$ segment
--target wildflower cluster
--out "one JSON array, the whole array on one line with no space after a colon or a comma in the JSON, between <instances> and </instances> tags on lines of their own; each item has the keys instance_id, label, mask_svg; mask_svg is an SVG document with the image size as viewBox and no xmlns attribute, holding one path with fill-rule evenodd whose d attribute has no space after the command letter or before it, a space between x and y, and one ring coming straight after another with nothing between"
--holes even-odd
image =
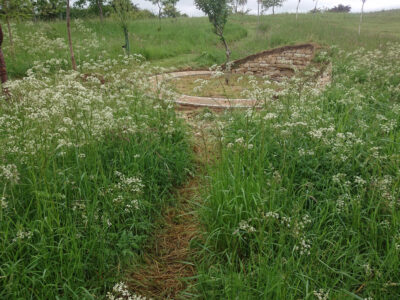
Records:
<instances>
[{"instance_id":1,"label":"wildflower cluster","mask_svg":"<svg viewBox=\"0 0 400 300\"><path fill-rule=\"evenodd\" d=\"M151 298L147 298L136 294L132 294L129 290L126 284L122 282L115 284L112 290L112 292L108 292L107 295L107 299L110 300L151 300Z\"/></svg>"}]
</instances>

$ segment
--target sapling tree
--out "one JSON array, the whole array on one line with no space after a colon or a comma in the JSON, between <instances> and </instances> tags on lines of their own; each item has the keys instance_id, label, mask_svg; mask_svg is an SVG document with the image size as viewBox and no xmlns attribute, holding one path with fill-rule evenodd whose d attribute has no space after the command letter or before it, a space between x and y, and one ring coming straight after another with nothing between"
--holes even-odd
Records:
<instances>
[{"instance_id":1,"label":"sapling tree","mask_svg":"<svg viewBox=\"0 0 400 300\"><path fill-rule=\"evenodd\" d=\"M298 20L298 13L299 7L301 0L298 0L297 6L296 9L296 20Z\"/></svg>"},{"instance_id":2,"label":"sapling tree","mask_svg":"<svg viewBox=\"0 0 400 300\"><path fill-rule=\"evenodd\" d=\"M315 6L313 12L316 13L317 13L317 10L318 0L312 0L315 2Z\"/></svg>"},{"instance_id":3,"label":"sapling tree","mask_svg":"<svg viewBox=\"0 0 400 300\"><path fill-rule=\"evenodd\" d=\"M176 3L180 0L146 0L152 3L157 6L158 10L158 14L159 26L158 30L160 31L161 29L161 21L162 15L166 7L170 7L171 6L175 7Z\"/></svg>"},{"instance_id":4,"label":"sapling tree","mask_svg":"<svg viewBox=\"0 0 400 300\"><path fill-rule=\"evenodd\" d=\"M180 17L180 12L177 10L176 5L179 1L180 0L168 0L170 1L166 1L166 2L163 9L163 15L166 17L170 17L177 18L179 15Z\"/></svg>"},{"instance_id":5,"label":"sapling tree","mask_svg":"<svg viewBox=\"0 0 400 300\"><path fill-rule=\"evenodd\" d=\"M285 0L262 0L262 5L265 10L269 10L267 9L272 8L272 11L274 15L275 13L275 8L277 7L281 7L283 4Z\"/></svg>"},{"instance_id":6,"label":"sapling tree","mask_svg":"<svg viewBox=\"0 0 400 300\"><path fill-rule=\"evenodd\" d=\"M90 7L97 7L99 14L100 21L103 22L104 17L103 10L104 0L79 0L74 3L74 5L77 7L81 7L81 8L88 4L89 4Z\"/></svg>"},{"instance_id":7,"label":"sapling tree","mask_svg":"<svg viewBox=\"0 0 400 300\"><path fill-rule=\"evenodd\" d=\"M363 19L364 7L366 0L360 0L362 1L362 5L360 18L359 29L359 36L361 33L361 27Z\"/></svg>"},{"instance_id":8,"label":"sapling tree","mask_svg":"<svg viewBox=\"0 0 400 300\"><path fill-rule=\"evenodd\" d=\"M96 0L99 11L100 21L103 22L103 17L104 19L103 12L103 0Z\"/></svg>"},{"instance_id":9,"label":"sapling tree","mask_svg":"<svg viewBox=\"0 0 400 300\"><path fill-rule=\"evenodd\" d=\"M77 69L76 64L73 47L71 34L70 21L70 0L67 0L66 15L67 29L69 46L71 61L73 70L75 70Z\"/></svg>"},{"instance_id":10,"label":"sapling tree","mask_svg":"<svg viewBox=\"0 0 400 300\"><path fill-rule=\"evenodd\" d=\"M231 0L229 1L232 7L233 12L236 14L239 12L239 7L242 6L246 5L248 1L246 0Z\"/></svg>"},{"instance_id":11,"label":"sapling tree","mask_svg":"<svg viewBox=\"0 0 400 300\"><path fill-rule=\"evenodd\" d=\"M129 55L130 51L129 33L128 28L129 14L132 8L132 3L128 0L114 0L113 3L114 8L119 20L121 26L123 30L125 39L125 44L123 47L125 50L127 55Z\"/></svg>"},{"instance_id":12,"label":"sapling tree","mask_svg":"<svg viewBox=\"0 0 400 300\"><path fill-rule=\"evenodd\" d=\"M195 3L198 9L202 10L208 17L211 24L213 25L214 33L219 37L225 48L226 60L226 66L225 64L226 71L229 67L230 58L231 52L224 36L224 30L228 19L229 9L228 0L195 0ZM229 77L227 71L226 74L226 83L229 84Z\"/></svg>"}]
</instances>

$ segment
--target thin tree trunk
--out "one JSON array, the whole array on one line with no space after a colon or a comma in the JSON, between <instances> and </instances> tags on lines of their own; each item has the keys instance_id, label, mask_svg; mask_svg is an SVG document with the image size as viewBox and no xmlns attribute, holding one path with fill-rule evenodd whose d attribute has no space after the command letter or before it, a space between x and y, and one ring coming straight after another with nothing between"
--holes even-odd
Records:
<instances>
[{"instance_id":1,"label":"thin tree trunk","mask_svg":"<svg viewBox=\"0 0 400 300\"><path fill-rule=\"evenodd\" d=\"M32 9L32 15L35 23L36 21L37 23L37 17L35 12L35 8L33 6Z\"/></svg>"},{"instance_id":2,"label":"thin tree trunk","mask_svg":"<svg viewBox=\"0 0 400 300\"><path fill-rule=\"evenodd\" d=\"M100 20L102 24L103 21L103 13L102 0L97 0L97 1L99 12Z\"/></svg>"},{"instance_id":3,"label":"thin tree trunk","mask_svg":"<svg viewBox=\"0 0 400 300\"><path fill-rule=\"evenodd\" d=\"M365 0L362 0L362 6L360 19L359 28L359 36L361 33L361 27L363 19L363 15Z\"/></svg>"},{"instance_id":4,"label":"thin tree trunk","mask_svg":"<svg viewBox=\"0 0 400 300\"><path fill-rule=\"evenodd\" d=\"M221 38L221 39L224 45L226 52L226 63L229 63L231 54L231 52L226 41L222 35Z\"/></svg>"},{"instance_id":5,"label":"thin tree trunk","mask_svg":"<svg viewBox=\"0 0 400 300\"><path fill-rule=\"evenodd\" d=\"M125 43L125 47L124 47L126 51L126 53L128 56L130 52L130 48L129 35L127 26L124 26L123 31L124 29Z\"/></svg>"},{"instance_id":6,"label":"thin tree trunk","mask_svg":"<svg viewBox=\"0 0 400 300\"><path fill-rule=\"evenodd\" d=\"M2 49L3 37L3 33L2 28L0 23L0 77L2 85L7 82L8 79L6 65L3 52ZM9 96L9 92L8 89L3 87L3 92L8 96Z\"/></svg>"},{"instance_id":7,"label":"thin tree trunk","mask_svg":"<svg viewBox=\"0 0 400 300\"><path fill-rule=\"evenodd\" d=\"M273 13L274 16L275 14L275 6L272 7Z\"/></svg>"},{"instance_id":8,"label":"thin tree trunk","mask_svg":"<svg viewBox=\"0 0 400 300\"><path fill-rule=\"evenodd\" d=\"M302 0L298 0L298 2L296 10L296 20L298 20L298 13L300 2Z\"/></svg>"},{"instance_id":9,"label":"thin tree trunk","mask_svg":"<svg viewBox=\"0 0 400 300\"><path fill-rule=\"evenodd\" d=\"M66 13L68 37L69 46L71 59L72 66L73 70L77 71L77 68L74 54L72 42L70 24L70 0L67 0L67 8Z\"/></svg>"},{"instance_id":10,"label":"thin tree trunk","mask_svg":"<svg viewBox=\"0 0 400 300\"><path fill-rule=\"evenodd\" d=\"M258 6L258 23L260 23L260 0L257 0Z\"/></svg>"},{"instance_id":11,"label":"thin tree trunk","mask_svg":"<svg viewBox=\"0 0 400 300\"><path fill-rule=\"evenodd\" d=\"M225 70L225 81L227 85L229 84L230 76L230 72L231 72L229 64L230 60L231 52L227 43L223 35L223 33L220 33L219 35L222 42L225 48L226 59Z\"/></svg>"},{"instance_id":12,"label":"thin tree trunk","mask_svg":"<svg viewBox=\"0 0 400 300\"><path fill-rule=\"evenodd\" d=\"M314 9L314 13L317 13L317 10L318 0L316 0L315 8Z\"/></svg>"},{"instance_id":13,"label":"thin tree trunk","mask_svg":"<svg viewBox=\"0 0 400 300\"><path fill-rule=\"evenodd\" d=\"M158 16L159 22L159 26L158 31L161 31L161 18L162 8L160 3L158 4L159 10Z\"/></svg>"},{"instance_id":14,"label":"thin tree trunk","mask_svg":"<svg viewBox=\"0 0 400 300\"><path fill-rule=\"evenodd\" d=\"M9 38L10 42L11 50L13 56L15 55L14 50L14 45L12 31L11 26L9 20L9 19L7 16L6 19L8 30Z\"/></svg>"}]
</instances>

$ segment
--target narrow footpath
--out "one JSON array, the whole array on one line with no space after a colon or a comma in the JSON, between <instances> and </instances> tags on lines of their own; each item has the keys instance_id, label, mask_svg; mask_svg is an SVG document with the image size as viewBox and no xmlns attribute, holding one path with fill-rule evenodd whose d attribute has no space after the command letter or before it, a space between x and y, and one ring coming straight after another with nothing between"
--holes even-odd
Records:
<instances>
[{"instance_id":1,"label":"narrow footpath","mask_svg":"<svg viewBox=\"0 0 400 300\"><path fill-rule=\"evenodd\" d=\"M156 232L149 245L142 265L131 273L127 279L130 290L149 299L189 299L193 298L196 271L194 261L195 251L191 250L191 241L195 238L200 236L200 227L196 213L197 206L201 201L201 187L207 165L213 157L213 146L207 137L208 128L211 126L210 122L197 122L197 116L201 110L181 108L178 112L188 123L193 131L193 151L195 155L196 170L185 185L175 192L176 204L166 209L159 223L161 228Z\"/></svg>"}]
</instances>

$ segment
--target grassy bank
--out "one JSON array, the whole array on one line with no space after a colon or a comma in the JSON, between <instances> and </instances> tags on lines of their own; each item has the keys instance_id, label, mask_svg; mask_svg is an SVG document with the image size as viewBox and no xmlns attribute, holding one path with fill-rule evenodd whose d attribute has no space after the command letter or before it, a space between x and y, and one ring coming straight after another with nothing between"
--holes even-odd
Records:
<instances>
[{"instance_id":1,"label":"grassy bank","mask_svg":"<svg viewBox=\"0 0 400 300\"><path fill-rule=\"evenodd\" d=\"M297 22L293 14L284 14L272 16L263 16L259 22L257 16L231 16L226 29L226 37L232 49L232 58L236 59L263 50L284 45L311 41L328 45L335 45L347 50L353 50L361 47L372 49L391 41L399 41L400 30L398 25L399 11L382 12L366 14L363 25L362 36L358 35L359 16L355 14L303 14ZM140 54L153 63L161 66L179 68L191 67L198 68L223 63L225 58L223 47L217 37L213 32L207 18L180 18L175 20L165 19L162 23L162 29L158 32L158 21L154 19L144 20L132 20L129 25L132 53ZM5 38L4 49L10 77L22 77L35 61L44 61L52 58L65 59L65 66L70 65L66 39L66 27L64 22L58 22L19 23L12 26L15 43L14 51L10 48L9 39ZM96 19L73 22L72 31L78 65L105 54L113 58L123 54L123 34L117 20L106 19L104 25ZM6 38L9 32L4 28Z\"/></svg>"}]
</instances>

